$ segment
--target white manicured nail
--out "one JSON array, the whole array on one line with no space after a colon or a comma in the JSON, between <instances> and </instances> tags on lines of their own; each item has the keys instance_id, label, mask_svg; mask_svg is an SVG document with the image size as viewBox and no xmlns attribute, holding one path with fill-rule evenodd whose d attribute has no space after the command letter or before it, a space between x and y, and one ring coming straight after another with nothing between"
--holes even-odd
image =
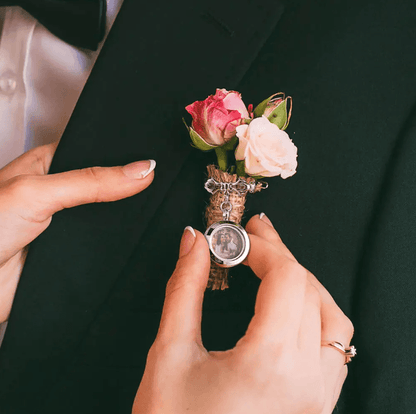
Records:
<instances>
[{"instance_id":1,"label":"white manicured nail","mask_svg":"<svg viewBox=\"0 0 416 414\"><path fill-rule=\"evenodd\" d=\"M147 171L143 173L143 177L141 178L145 178L155 169L156 165L156 161L152 159L148 161L150 162L150 164L148 169Z\"/></svg>"},{"instance_id":2,"label":"white manicured nail","mask_svg":"<svg viewBox=\"0 0 416 414\"><path fill-rule=\"evenodd\" d=\"M263 213L260 213L259 217L261 220L269 225L274 228L274 227L272 223L269 218L265 215L265 213L261 212Z\"/></svg>"},{"instance_id":3,"label":"white manicured nail","mask_svg":"<svg viewBox=\"0 0 416 414\"><path fill-rule=\"evenodd\" d=\"M123 171L126 176L133 179L142 179L147 177L155 168L156 164L155 160L150 160L146 161L139 161L128 164L123 167Z\"/></svg>"},{"instance_id":4,"label":"white manicured nail","mask_svg":"<svg viewBox=\"0 0 416 414\"><path fill-rule=\"evenodd\" d=\"M184 231L188 231L191 232L191 233L196 239L196 234L194 230L191 226L187 226L184 230Z\"/></svg>"}]
</instances>

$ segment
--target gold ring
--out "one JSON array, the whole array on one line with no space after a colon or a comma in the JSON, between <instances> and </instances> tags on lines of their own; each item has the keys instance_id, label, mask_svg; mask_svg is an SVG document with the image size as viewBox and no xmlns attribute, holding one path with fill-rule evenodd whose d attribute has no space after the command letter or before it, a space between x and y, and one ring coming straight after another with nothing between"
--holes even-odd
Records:
<instances>
[{"instance_id":1,"label":"gold ring","mask_svg":"<svg viewBox=\"0 0 416 414\"><path fill-rule=\"evenodd\" d=\"M357 354L356 348L352 345L351 346L346 348L341 342L335 341L323 341L320 346L326 346L334 348L340 352L345 356L345 364L349 363L353 357Z\"/></svg>"}]
</instances>

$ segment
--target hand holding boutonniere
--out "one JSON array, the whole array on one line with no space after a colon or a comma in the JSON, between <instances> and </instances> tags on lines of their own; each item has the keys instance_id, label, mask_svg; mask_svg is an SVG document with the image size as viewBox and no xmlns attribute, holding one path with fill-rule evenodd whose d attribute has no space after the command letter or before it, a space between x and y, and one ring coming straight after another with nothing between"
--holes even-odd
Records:
<instances>
[{"instance_id":1,"label":"hand holding boutonniere","mask_svg":"<svg viewBox=\"0 0 416 414\"><path fill-rule=\"evenodd\" d=\"M254 110L252 105L245 106L240 93L223 89L217 89L215 94L202 101L197 101L185 108L192 116L192 125L187 126L193 146L203 151L215 151L218 166L208 165L208 179L204 187L211 193L210 203L206 209L207 229L205 233L211 252L212 264L208 286L211 290L228 288L228 269L242 262L250 249L248 236L239 224L243 215L246 196L248 192L253 193L268 187L263 178L279 176L285 179L295 174L297 165L297 149L285 131L289 123L291 115L291 97L287 97L282 93L275 94L260 103Z\"/></svg>"}]
</instances>

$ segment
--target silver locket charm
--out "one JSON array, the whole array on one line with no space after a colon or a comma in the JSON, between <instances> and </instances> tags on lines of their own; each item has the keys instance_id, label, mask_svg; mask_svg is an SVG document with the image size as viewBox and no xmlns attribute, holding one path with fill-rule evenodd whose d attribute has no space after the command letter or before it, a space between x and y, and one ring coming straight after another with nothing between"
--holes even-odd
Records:
<instances>
[{"instance_id":1,"label":"silver locket charm","mask_svg":"<svg viewBox=\"0 0 416 414\"><path fill-rule=\"evenodd\" d=\"M214 194L219 191L224 194L224 200L220 206L223 216L223 220L215 223L208 227L204 234L207 240L211 254L211 260L221 267L228 268L235 266L243 262L247 256L250 250L250 241L247 233L242 226L230 220L230 214L233 207L230 201L230 193L233 192L243 195L249 192L253 194L256 190L256 182L249 183L244 180L240 179L235 182L218 182L213 178L209 178L205 184L205 188L209 193ZM267 183L263 183L266 185L262 188L267 188Z\"/></svg>"},{"instance_id":2,"label":"silver locket charm","mask_svg":"<svg viewBox=\"0 0 416 414\"><path fill-rule=\"evenodd\" d=\"M250 241L248 235L242 226L231 221L221 221L213 224L206 230L205 234L211 253L211 258L219 267L229 268L237 265L243 262L249 253L250 247Z\"/></svg>"}]
</instances>

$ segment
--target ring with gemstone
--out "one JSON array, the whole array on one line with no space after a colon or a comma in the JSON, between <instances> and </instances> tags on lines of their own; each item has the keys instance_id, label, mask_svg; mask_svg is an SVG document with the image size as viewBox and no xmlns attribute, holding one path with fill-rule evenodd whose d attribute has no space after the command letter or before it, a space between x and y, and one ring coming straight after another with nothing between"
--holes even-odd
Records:
<instances>
[{"instance_id":1,"label":"ring with gemstone","mask_svg":"<svg viewBox=\"0 0 416 414\"><path fill-rule=\"evenodd\" d=\"M349 363L353 357L357 354L356 348L352 345L348 347L345 347L341 342L335 341L324 341L320 344L323 346L327 346L335 348L337 350L342 353L345 357L345 364Z\"/></svg>"}]
</instances>

